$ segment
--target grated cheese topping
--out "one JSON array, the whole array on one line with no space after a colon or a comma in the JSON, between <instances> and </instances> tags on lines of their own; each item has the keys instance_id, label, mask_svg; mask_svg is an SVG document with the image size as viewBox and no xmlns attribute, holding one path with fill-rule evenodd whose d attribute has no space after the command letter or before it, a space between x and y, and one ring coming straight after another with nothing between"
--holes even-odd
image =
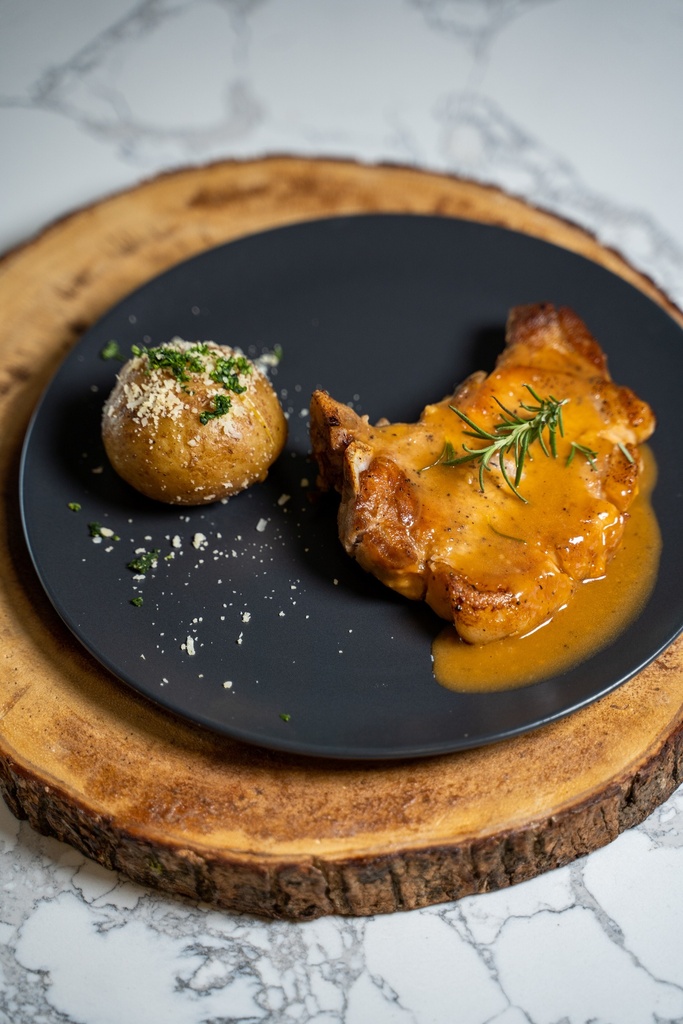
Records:
<instances>
[{"instance_id":1,"label":"grated cheese topping","mask_svg":"<svg viewBox=\"0 0 683 1024\"><path fill-rule=\"evenodd\" d=\"M201 371L188 370L190 383L176 379L171 372L162 368L150 371L148 358L145 354L134 356L127 362L118 376L115 402L113 393L106 406L105 415L112 417L116 415L118 401L122 399L123 407L141 427L157 429L162 419L167 418L178 421L187 408L200 411L197 401L192 401L196 393L210 400L226 394L224 387L212 379L210 374L217 369L218 360L233 356L244 356L240 349L202 341L199 358L203 367ZM241 437L245 418L249 419L250 412L241 399L243 395L231 395L231 406L228 414L212 420L228 437ZM239 374L240 384L246 388L245 395L254 389L263 372L250 360L251 372ZM198 344L175 337L163 348L182 353L197 349ZM198 434L189 444L196 445L199 438Z\"/></svg>"}]
</instances>

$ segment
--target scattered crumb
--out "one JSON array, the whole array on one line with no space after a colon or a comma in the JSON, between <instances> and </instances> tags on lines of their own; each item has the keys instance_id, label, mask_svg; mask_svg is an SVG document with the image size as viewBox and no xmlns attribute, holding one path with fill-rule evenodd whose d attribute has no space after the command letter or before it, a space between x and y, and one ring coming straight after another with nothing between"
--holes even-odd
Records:
<instances>
[{"instance_id":1,"label":"scattered crumb","mask_svg":"<svg viewBox=\"0 0 683 1024\"><path fill-rule=\"evenodd\" d=\"M263 518L260 518L256 526L256 530L259 532L264 532L267 526L267 520Z\"/></svg>"}]
</instances>

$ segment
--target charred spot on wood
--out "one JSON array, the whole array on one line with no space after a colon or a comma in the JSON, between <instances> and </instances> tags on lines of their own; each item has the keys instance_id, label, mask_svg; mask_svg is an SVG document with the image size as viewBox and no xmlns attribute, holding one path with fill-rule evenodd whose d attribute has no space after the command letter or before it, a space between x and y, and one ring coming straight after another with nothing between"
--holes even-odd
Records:
<instances>
[{"instance_id":1,"label":"charred spot on wood","mask_svg":"<svg viewBox=\"0 0 683 1024\"><path fill-rule=\"evenodd\" d=\"M60 286L56 286L55 290L60 297L64 299L72 299L76 297L84 287L92 278L92 274L89 269L85 268L75 274L67 285Z\"/></svg>"},{"instance_id":2,"label":"charred spot on wood","mask_svg":"<svg viewBox=\"0 0 683 1024\"><path fill-rule=\"evenodd\" d=\"M24 383L32 378L33 374L29 369L23 366L11 366L5 367L4 379L0 380L0 395L6 395L18 384Z\"/></svg>"},{"instance_id":3,"label":"charred spot on wood","mask_svg":"<svg viewBox=\"0 0 683 1024\"><path fill-rule=\"evenodd\" d=\"M116 239L116 250L121 255L127 256L136 253L142 246L145 240L128 236L129 237L124 236Z\"/></svg>"},{"instance_id":4,"label":"charred spot on wood","mask_svg":"<svg viewBox=\"0 0 683 1024\"><path fill-rule=\"evenodd\" d=\"M130 256L150 245L165 241L176 233L176 229L172 226L160 228L156 226L152 228L146 227L144 235L140 236L122 235L113 236L111 240L117 254L124 256Z\"/></svg>"},{"instance_id":5,"label":"charred spot on wood","mask_svg":"<svg viewBox=\"0 0 683 1024\"><path fill-rule=\"evenodd\" d=\"M67 324L67 328L73 336L78 337L82 336L87 331L91 325L90 322L83 319L76 319L71 321Z\"/></svg>"},{"instance_id":6,"label":"charred spot on wood","mask_svg":"<svg viewBox=\"0 0 683 1024\"><path fill-rule=\"evenodd\" d=\"M204 187L198 190L190 197L187 203L188 208L213 208L230 205L259 197L270 191L272 185L268 183L242 188L229 187L219 188Z\"/></svg>"}]
</instances>

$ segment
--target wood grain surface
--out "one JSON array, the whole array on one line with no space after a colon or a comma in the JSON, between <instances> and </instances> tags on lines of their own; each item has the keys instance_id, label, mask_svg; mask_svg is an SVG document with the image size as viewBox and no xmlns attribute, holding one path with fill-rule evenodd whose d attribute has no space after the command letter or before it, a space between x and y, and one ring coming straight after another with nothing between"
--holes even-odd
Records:
<instances>
[{"instance_id":1,"label":"wood grain surface","mask_svg":"<svg viewBox=\"0 0 683 1024\"><path fill-rule=\"evenodd\" d=\"M683 317L654 285L586 232L492 188L404 168L275 157L251 162L227 162L165 175L72 214L0 262L0 474L2 482L0 614L0 784L14 814L139 882L223 908L274 917L304 919L332 913L359 915L414 908L512 884L568 862L605 844L644 818L677 787L683 759L683 641L676 642L647 670L599 702L559 722L491 747L413 762L340 764L287 756L241 745L175 719L124 688L86 653L58 619L36 579L23 540L18 508L18 466L22 440L32 409L58 363L87 327L120 298L164 269L206 248L265 228L322 216L375 211L435 213L512 227L579 252L632 282L683 324Z\"/></svg>"}]
</instances>

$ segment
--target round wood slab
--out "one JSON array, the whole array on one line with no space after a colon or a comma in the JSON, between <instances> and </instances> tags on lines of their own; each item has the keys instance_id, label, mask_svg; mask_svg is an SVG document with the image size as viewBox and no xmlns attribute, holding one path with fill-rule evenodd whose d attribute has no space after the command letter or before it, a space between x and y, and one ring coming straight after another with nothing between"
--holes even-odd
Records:
<instances>
[{"instance_id":1,"label":"round wood slab","mask_svg":"<svg viewBox=\"0 0 683 1024\"><path fill-rule=\"evenodd\" d=\"M23 540L18 510L18 460L31 410L63 355L89 325L121 297L171 265L211 246L276 225L336 214L376 211L435 213L512 227L580 252L625 278L683 322L683 317L651 283L585 232L489 187L407 169L327 161L275 158L243 163L225 163L168 174L69 216L0 262L0 472L3 502L0 553L0 780L4 797L15 814L138 882L233 910L300 919L335 913L359 915L414 908L512 884L558 866L603 845L650 813L677 786L683 760L683 638L636 678L597 703L557 723L494 746L416 762L351 764L292 757L244 746L176 720L122 686L90 657L58 619L35 577Z\"/></svg>"}]
</instances>

